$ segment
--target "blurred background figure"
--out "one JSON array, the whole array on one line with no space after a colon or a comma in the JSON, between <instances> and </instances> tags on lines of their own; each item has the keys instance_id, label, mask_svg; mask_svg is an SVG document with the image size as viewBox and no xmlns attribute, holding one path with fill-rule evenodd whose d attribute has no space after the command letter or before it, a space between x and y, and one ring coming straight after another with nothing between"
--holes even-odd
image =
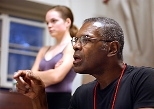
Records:
<instances>
[{"instance_id":1,"label":"blurred background figure","mask_svg":"<svg viewBox=\"0 0 154 109\"><path fill-rule=\"evenodd\" d=\"M114 19L119 22L122 27L124 31L125 36L125 46L124 53L125 61L128 63L138 66L143 66L141 65L154 67L154 48L153 50L154 44L154 39L153 41L154 35L154 13L153 15L154 9L154 1L152 0L108 0L103 0L102 3L103 3L104 11L104 16L106 16Z\"/></svg>"},{"instance_id":2,"label":"blurred background figure","mask_svg":"<svg viewBox=\"0 0 154 109\"><path fill-rule=\"evenodd\" d=\"M72 68L73 62L73 57L74 51L71 44L71 38L75 36L78 30L76 26L73 25L74 18L72 12L69 8L65 6L57 5L58 6L53 6L53 8L48 11L47 12L45 17L46 23L47 24L50 35L55 38L56 42L55 45L51 46L45 46L41 48L37 56L33 66L31 70L33 71L35 75L39 76L43 81L45 85L46 88L48 105L49 109L67 109L70 101L72 90L72 83L74 79L76 74Z\"/></svg>"}]
</instances>

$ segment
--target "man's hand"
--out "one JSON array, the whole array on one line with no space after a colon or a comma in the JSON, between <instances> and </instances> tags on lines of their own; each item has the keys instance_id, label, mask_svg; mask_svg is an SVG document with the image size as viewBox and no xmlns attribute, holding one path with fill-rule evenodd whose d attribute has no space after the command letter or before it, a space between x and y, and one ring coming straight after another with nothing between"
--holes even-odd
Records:
<instances>
[{"instance_id":1,"label":"man's hand","mask_svg":"<svg viewBox=\"0 0 154 109\"><path fill-rule=\"evenodd\" d=\"M44 84L39 77L34 76L32 72L29 70L19 70L19 71L15 73L14 78L15 80L16 78L17 84L16 82L17 92L18 92L25 95L26 96L27 96L32 99L36 98L39 94L45 93L45 86Z\"/></svg>"},{"instance_id":2,"label":"man's hand","mask_svg":"<svg viewBox=\"0 0 154 109\"><path fill-rule=\"evenodd\" d=\"M41 79L38 77L33 75L32 71L28 70L20 70L14 74L14 78L17 82L16 84L17 92L18 92L30 98L31 99L32 99L33 108L36 109L47 109L47 103L46 99L45 86Z\"/></svg>"}]
</instances>

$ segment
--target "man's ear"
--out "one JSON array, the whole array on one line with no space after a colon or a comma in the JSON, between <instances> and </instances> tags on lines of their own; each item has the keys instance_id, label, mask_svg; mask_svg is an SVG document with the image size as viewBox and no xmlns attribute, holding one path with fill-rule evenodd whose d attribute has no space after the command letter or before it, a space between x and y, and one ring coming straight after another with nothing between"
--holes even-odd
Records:
<instances>
[{"instance_id":1,"label":"man's ear","mask_svg":"<svg viewBox=\"0 0 154 109\"><path fill-rule=\"evenodd\" d=\"M67 18L65 22L66 26L69 27L70 27L71 23L71 22L70 18Z\"/></svg>"},{"instance_id":2,"label":"man's ear","mask_svg":"<svg viewBox=\"0 0 154 109\"><path fill-rule=\"evenodd\" d=\"M118 51L119 53L120 46L118 41L114 41L110 42L108 51L108 55L109 57L117 55Z\"/></svg>"}]
</instances>

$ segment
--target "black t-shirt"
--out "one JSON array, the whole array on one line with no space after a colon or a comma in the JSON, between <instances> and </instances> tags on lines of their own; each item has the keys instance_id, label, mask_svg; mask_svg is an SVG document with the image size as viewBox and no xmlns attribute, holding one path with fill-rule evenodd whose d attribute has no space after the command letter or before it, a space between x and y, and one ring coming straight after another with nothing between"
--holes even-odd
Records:
<instances>
[{"instance_id":1,"label":"black t-shirt","mask_svg":"<svg viewBox=\"0 0 154 109\"><path fill-rule=\"evenodd\" d=\"M143 107L154 107L154 70L153 68L143 67L138 67L128 66L127 64L127 67L125 71L121 81L119 87L117 95L115 102L114 109L137 109ZM93 103L94 104L93 98L94 92L94 88L97 82L96 80L94 81L83 85L77 88L77 89L73 95L69 109L94 109ZM97 98L96 104L97 108L95 109L111 109L113 98L115 92L115 88L118 80L114 80L110 85L108 85L105 89L101 90L98 87L97 90L97 94L96 98Z\"/></svg>"}]
</instances>

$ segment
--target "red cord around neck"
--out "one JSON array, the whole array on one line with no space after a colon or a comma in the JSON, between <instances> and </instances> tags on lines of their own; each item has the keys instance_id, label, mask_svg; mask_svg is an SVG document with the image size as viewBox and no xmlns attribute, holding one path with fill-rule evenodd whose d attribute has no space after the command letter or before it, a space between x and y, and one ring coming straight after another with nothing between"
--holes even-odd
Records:
<instances>
[{"instance_id":1,"label":"red cord around neck","mask_svg":"<svg viewBox=\"0 0 154 109\"><path fill-rule=\"evenodd\" d=\"M116 99L118 91L120 84L122 78L125 70L126 69L126 65L124 63L124 67L122 71L119 79L118 80L115 91L114 96L111 107L111 109L114 109ZM94 92L93 96L94 102L94 109L97 109L97 102L96 104L97 96L97 88L99 83L97 82L94 88Z\"/></svg>"}]
</instances>

